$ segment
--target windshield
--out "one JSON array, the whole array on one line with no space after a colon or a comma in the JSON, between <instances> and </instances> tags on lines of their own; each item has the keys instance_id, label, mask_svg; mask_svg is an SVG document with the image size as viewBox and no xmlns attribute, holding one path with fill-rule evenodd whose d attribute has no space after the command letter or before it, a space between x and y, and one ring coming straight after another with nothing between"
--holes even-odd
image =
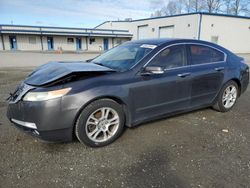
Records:
<instances>
[{"instance_id":1,"label":"windshield","mask_svg":"<svg viewBox=\"0 0 250 188\"><path fill-rule=\"evenodd\" d=\"M126 45L121 45L112 49L92 60L93 63L99 64L118 71L124 71L128 70L139 61L155 48L157 46L152 45L134 44L124 44Z\"/></svg>"}]
</instances>

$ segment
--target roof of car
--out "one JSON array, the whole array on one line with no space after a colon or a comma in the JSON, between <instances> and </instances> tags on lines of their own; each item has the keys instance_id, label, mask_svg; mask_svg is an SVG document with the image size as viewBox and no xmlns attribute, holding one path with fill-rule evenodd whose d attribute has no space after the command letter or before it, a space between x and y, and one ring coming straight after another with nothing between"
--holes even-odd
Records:
<instances>
[{"instance_id":1,"label":"roof of car","mask_svg":"<svg viewBox=\"0 0 250 188\"><path fill-rule=\"evenodd\" d=\"M184 39L168 38L163 38L159 39L150 39L136 40L130 41L126 43L144 44L147 44L160 46L160 45L170 42L193 42L200 43L204 42L204 41L193 39Z\"/></svg>"}]
</instances>

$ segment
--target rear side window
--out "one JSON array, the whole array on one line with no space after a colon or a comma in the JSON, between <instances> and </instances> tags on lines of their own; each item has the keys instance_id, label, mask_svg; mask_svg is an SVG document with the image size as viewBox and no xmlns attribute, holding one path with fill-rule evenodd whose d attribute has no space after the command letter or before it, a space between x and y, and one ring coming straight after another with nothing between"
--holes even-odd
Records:
<instances>
[{"instance_id":1,"label":"rear side window","mask_svg":"<svg viewBox=\"0 0 250 188\"><path fill-rule=\"evenodd\" d=\"M224 53L221 52L217 50L206 46L200 45L189 45L191 61L192 66L193 65L202 64L218 62L224 61L225 56Z\"/></svg>"},{"instance_id":2,"label":"rear side window","mask_svg":"<svg viewBox=\"0 0 250 188\"><path fill-rule=\"evenodd\" d=\"M181 67L186 65L186 50L185 45L177 45L165 49L161 52L151 61L149 65L152 66L159 66L165 69L169 69L174 68Z\"/></svg>"}]
</instances>

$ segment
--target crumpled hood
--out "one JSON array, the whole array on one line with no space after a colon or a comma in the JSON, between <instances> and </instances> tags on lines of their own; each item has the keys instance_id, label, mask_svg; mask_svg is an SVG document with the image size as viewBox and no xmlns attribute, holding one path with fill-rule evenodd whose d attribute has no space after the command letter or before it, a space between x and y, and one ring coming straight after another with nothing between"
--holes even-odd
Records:
<instances>
[{"instance_id":1,"label":"crumpled hood","mask_svg":"<svg viewBox=\"0 0 250 188\"><path fill-rule=\"evenodd\" d=\"M95 72L111 72L115 71L115 70L99 65L93 63L79 62L50 62L39 67L33 72L28 76L24 82L27 84L35 86L40 86L44 85L49 84L60 79L64 77L67 77L67 75L71 75L74 73Z\"/></svg>"}]
</instances>

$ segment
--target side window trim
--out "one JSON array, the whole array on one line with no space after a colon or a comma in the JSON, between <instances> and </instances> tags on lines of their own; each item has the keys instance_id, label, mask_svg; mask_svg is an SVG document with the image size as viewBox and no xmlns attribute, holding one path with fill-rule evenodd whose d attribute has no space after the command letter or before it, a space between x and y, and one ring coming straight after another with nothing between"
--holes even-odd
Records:
<instances>
[{"instance_id":1,"label":"side window trim","mask_svg":"<svg viewBox=\"0 0 250 188\"><path fill-rule=\"evenodd\" d=\"M226 62L227 60L227 54L221 50L212 46L203 44L195 43L187 43L188 59L188 65L193 66L199 66L213 64ZM223 61L217 61L206 63L192 64L191 45L201 46L205 47L210 48L217 51L218 52L222 53L223 55Z\"/></svg>"},{"instance_id":2,"label":"side window trim","mask_svg":"<svg viewBox=\"0 0 250 188\"><path fill-rule=\"evenodd\" d=\"M176 46L183 46L184 48L184 60L185 58L184 64L183 66L171 68L165 68L164 71L176 69L178 69L189 66L188 63L188 51L186 43L179 43L175 44L169 45L165 47L160 50L146 63L145 63L143 67L144 67L144 68L154 60L157 55L158 55L165 50L171 47Z\"/></svg>"},{"instance_id":3,"label":"side window trim","mask_svg":"<svg viewBox=\"0 0 250 188\"><path fill-rule=\"evenodd\" d=\"M186 47L187 63L187 65L185 66L180 67L176 68L172 68L175 69L177 69L185 67L196 66L200 66L210 64L226 62L227 60L227 54L221 50L217 48L210 45L198 43L192 42L188 42L184 43L181 43L173 44L166 46L160 50L146 62L143 66L144 69L156 56L164 50L172 46L181 45L185 45ZM209 47L214 49L224 54L224 61L215 62L203 64L192 65L190 64L191 62L190 51L188 47L188 45L193 45L191 44L195 45L199 45ZM169 70L168 68L167 70Z\"/></svg>"}]
</instances>

